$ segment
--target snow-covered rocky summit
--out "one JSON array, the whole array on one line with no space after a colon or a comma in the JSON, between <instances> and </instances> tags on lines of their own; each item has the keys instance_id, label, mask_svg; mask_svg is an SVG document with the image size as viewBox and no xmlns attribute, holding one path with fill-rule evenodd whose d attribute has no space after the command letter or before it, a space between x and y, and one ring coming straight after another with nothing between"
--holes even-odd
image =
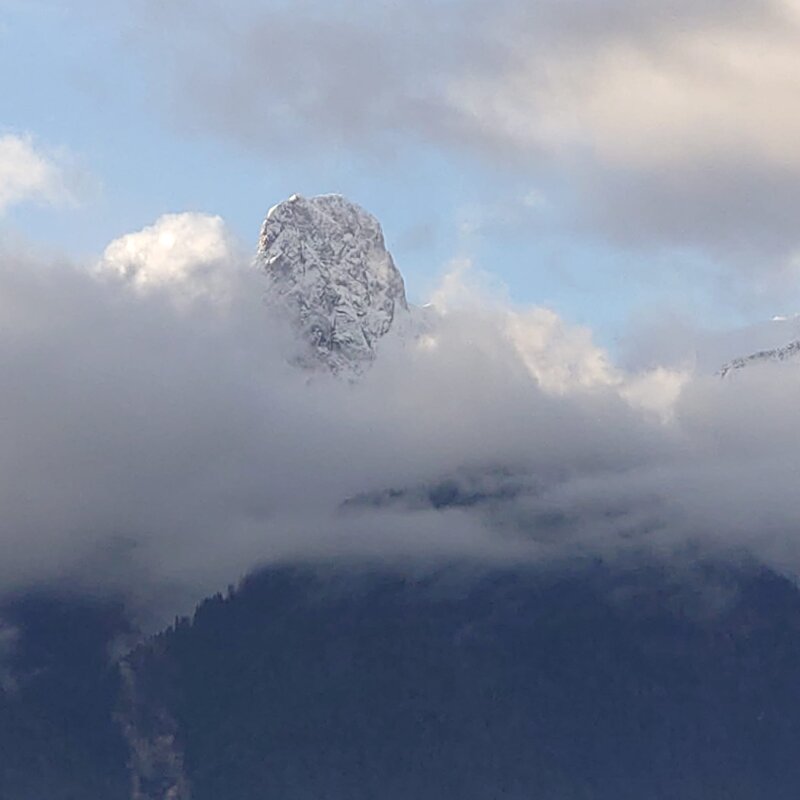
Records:
<instances>
[{"instance_id":1,"label":"snow-covered rocky summit","mask_svg":"<svg viewBox=\"0 0 800 800\"><path fill-rule=\"evenodd\" d=\"M385 245L381 226L372 215L340 195L323 195L310 198L295 195L269 210L262 227L256 259L257 268L269 279L264 298L272 307L287 315L301 335L306 351L299 356L300 362L308 366L324 365L334 372L360 372L375 356L377 341L389 332L398 317L408 311L403 279Z\"/></svg>"},{"instance_id":2,"label":"snow-covered rocky summit","mask_svg":"<svg viewBox=\"0 0 800 800\"><path fill-rule=\"evenodd\" d=\"M719 376L724 377L736 371L753 365L794 361L800 361L800 340L795 340L782 347L759 351L745 357L737 358L723 365L718 372Z\"/></svg>"}]
</instances>

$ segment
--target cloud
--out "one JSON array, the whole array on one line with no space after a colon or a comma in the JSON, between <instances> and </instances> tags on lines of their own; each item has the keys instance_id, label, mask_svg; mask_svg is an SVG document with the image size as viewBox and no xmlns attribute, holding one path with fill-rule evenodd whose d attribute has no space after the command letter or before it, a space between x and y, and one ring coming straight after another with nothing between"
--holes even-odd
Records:
<instances>
[{"instance_id":1,"label":"cloud","mask_svg":"<svg viewBox=\"0 0 800 800\"><path fill-rule=\"evenodd\" d=\"M490 137L523 150L543 149L555 155L583 151L607 166L650 170L712 162L762 161L780 168L800 166L797 131L800 119L789 100L799 88L797 47L800 19L793 3L780 0L770 3L738 3L735 11L715 3L699 4L701 12L673 0L642 18L640 2L611 2L611 15L602 20L582 2L566 2L561 8L544 1L525 9L519 3L505 3L507 19L495 25L513 38L497 72L468 73L450 87L450 101ZM576 26L576 13L587 12L587 19Z\"/></svg>"},{"instance_id":2,"label":"cloud","mask_svg":"<svg viewBox=\"0 0 800 800\"><path fill-rule=\"evenodd\" d=\"M96 268L99 274L113 276L127 283L136 290L143 293L162 290L172 291L177 299L190 300L202 294L217 301L228 299L229 264L234 260L234 246L221 217L196 213L164 214L153 224L138 232L125 235L109 244Z\"/></svg>"},{"instance_id":3,"label":"cloud","mask_svg":"<svg viewBox=\"0 0 800 800\"><path fill-rule=\"evenodd\" d=\"M501 285L489 275L476 270L469 259L453 261L431 298L431 303L440 314L447 314L450 308L467 309L478 319L487 319L493 330L504 336L513 347L517 356L541 389L552 395L564 395L577 391L599 389L616 391L628 403L642 410L648 410L666 418L670 416L683 384L688 378L688 370L675 358L669 367L662 366L641 368L634 374L628 374L613 364L608 352L594 343L592 332L588 327L567 324L553 309L542 307L514 308ZM428 346L437 344L435 335L427 338ZM697 331L691 337L695 343L700 338Z\"/></svg>"},{"instance_id":4,"label":"cloud","mask_svg":"<svg viewBox=\"0 0 800 800\"><path fill-rule=\"evenodd\" d=\"M800 117L795 100L800 86L800 13L795 0L755 0L643 3L638 0L611 0L600 7L590 0L461 0L450 2L373 3L368 10L353 3L240 3L207 5L196 15L179 2L152 14L143 50L163 73L175 75L168 102L181 126L229 137L267 154L324 148L369 151L406 148L420 141L529 172L533 181L548 186L549 227L634 248L697 249L748 285L773 295L795 282L799 243L793 211L800 202Z\"/></svg>"},{"instance_id":5,"label":"cloud","mask_svg":"<svg viewBox=\"0 0 800 800\"><path fill-rule=\"evenodd\" d=\"M59 204L73 201L73 196L67 185L64 171L53 158L40 150L34 143L32 137L7 134L0 136L0 214L4 213L13 206L27 202L35 202L49 204Z\"/></svg>"},{"instance_id":6,"label":"cloud","mask_svg":"<svg viewBox=\"0 0 800 800\"><path fill-rule=\"evenodd\" d=\"M0 402L0 506L0 594L58 582L124 595L133 607L168 616L262 564L286 560L372 559L387 562L462 560L493 564L639 552L655 557L690 548L747 554L787 572L800 571L796 477L800 468L800 436L792 423L800 373L777 365L754 367L730 381L655 364L636 372L617 366L584 329L572 328L546 309L516 308L472 282L465 266L443 282L421 338L388 337L373 368L355 384L288 366L291 335L263 304L260 276L233 246L217 218L178 214L109 247L132 255L135 270L105 255L114 279L92 265L45 264L4 252L0 257L0 368L5 380ZM230 289L224 304L204 289L208 263ZM169 245L165 233L183 237Z\"/></svg>"},{"instance_id":7,"label":"cloud","mask_svg":"<svg viewBox=\"0 0 800 800\"><path fill-rule=\"evenodd\" d=\"M620 379L611 364L607 353L593 343L591 333L588 329L566 325L553 310L545 308L536 308L524 313L510 313L507 322L507 331L523 360L542 387L547 391L563 393L575 388L589 388L595 386L614 386Z\"/></svg>"}]
</instances>

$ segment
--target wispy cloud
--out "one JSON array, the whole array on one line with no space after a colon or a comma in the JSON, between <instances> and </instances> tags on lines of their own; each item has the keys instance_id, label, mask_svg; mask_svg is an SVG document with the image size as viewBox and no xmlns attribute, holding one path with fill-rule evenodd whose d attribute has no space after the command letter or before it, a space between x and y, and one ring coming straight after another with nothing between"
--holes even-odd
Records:
<instances>
[{"instance_id":1,"label":"wispy cloud","mask_svg":"<svg viewBox=\"0 0 800 800\"><path fill-rule=\"evenodd\" d=\"M70 188L67 175L57 159L37 145L30 135L0 134L0 215L13 206L27 202L33 202L45 204L61 204L74 202L75 196Z\"/></svg>"}]
</instances>

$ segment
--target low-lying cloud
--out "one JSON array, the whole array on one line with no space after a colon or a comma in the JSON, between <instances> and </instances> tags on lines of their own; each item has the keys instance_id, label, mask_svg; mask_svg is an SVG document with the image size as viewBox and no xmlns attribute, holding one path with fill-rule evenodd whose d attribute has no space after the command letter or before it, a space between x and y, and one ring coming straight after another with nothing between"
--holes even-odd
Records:
<instances>
[{"instance_id":1,"label":"low-lying cloud","mask_svg":"<svg viewBox=\"0 0 800 800\"><path fill-rule=\"evenodd\" d=\"M564 558L587 553L670 553L690 547L748 554L789 573L800 569L799 434L793 420L800 375L791 365L754 366L727 379L672 366L633 373L616 366L586 330L570 327L547 309L518 309L470 291L464 268L443 282L420 338L386 337L374 366L356 383L294 368L285 361L292 335L263 303L261 279L215 217L174 214L109 246L99 265L42 264L7 252L0 257L0 435L4 444L0 458L0 594L58 581L127 595L133 604L184 604L233 581L260 564L287 559L471 559L486 563ZM194 249L194 234L215 247Z\"/></svg>"}]
</instances>

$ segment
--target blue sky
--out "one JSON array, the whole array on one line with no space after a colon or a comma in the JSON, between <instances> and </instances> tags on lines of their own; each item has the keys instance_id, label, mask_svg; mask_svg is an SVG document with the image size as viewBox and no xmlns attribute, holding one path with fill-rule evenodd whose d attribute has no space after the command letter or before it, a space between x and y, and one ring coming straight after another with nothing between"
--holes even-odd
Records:
<instances>
[{"instance_id":1,"label":"blue sky","mask_svg":"<svg viewBox=\"0 0 800 800\"><path fill-rule=\"evenodd\" d=\"M0 134L24 138L42 158L58 167L70 202L35 202L35 193L8 206L0 220L0 235L76 259L94 258L113 239L152 223L166 212L199 211L221 215L245 247L253 247L266 208L293 193L343 192L378 216L413 299L423 301L451 260L463 257L504 285L514 303L550 305L569 321L590 325L601 342L611 346L635 322L673 312L712 328L747 324L798 308L794 200L800 198L800 146L792 143L800 115L785 110L800 76L795 2L736 1L722 9L712 0L651 5L631 0L608 0L604 14L595 14L589 1L419 0L374 3L184 2L5 0L0 6Z\"/></svg>"}]
</instances>

